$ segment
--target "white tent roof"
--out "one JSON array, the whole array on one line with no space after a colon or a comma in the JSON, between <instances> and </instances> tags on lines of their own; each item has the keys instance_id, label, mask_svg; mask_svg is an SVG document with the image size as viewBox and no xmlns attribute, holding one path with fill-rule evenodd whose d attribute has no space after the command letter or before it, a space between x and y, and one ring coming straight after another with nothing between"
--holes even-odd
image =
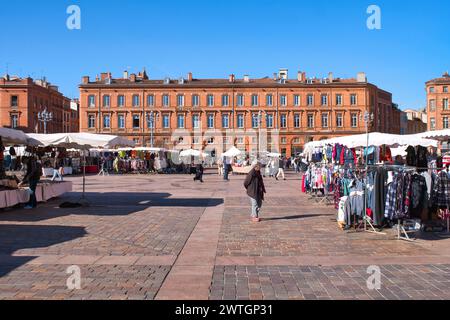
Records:
<instances>
[{"instance_id":1,"label":"white tent roof","mask_svg":"<svg viewBox=\"0 0 450 320\"><path fill-rule=\"evenodd\" d=\"M192 149L188 149L180 152L179 156L182 157L195 156L193 157L208 156L204 153L203 153L200 151Z\"/></svg>"},{"instance_id":2,"label":"white tent roof","mask_svg":"<svg viewBox=\"0 0 450 320\"><path fill-rule=\"evenodd\" d=\"M4 144L4 145L11 144L35 145L36 145L36 142L31 139L23 132L19 130L12 129L1 127L0 128L0 135Z\"/></svg>"},{"instance_id":3,"label":"white tent roof","mask_svg":"<svg viewBox=\"0 0 450 320\"><path fill-rule=\"evenodd\" d=\"M60 134L28 134L29 137L38 141L44 146L57 146L69 148L83 149L98 148L114 148L126 146L134 147L135 143L134 142L118 136L98 134L82 133L62 133Z\"/></svg>"},{"instance_id":4,"label":"white tent roof","mask_svg":"<svg viewBox=\"0 0 450 320\"><path fill-rule=\"evenodd\" d=\"M161 148L143 147L133 147L135 148L129 147L121 147L123 148L119 148L118 151L126 151L131 150L142 151L157 152L164 151L166 150Z\"/></svg>"},{"instance_id":5,"label":"white tent roof","mask_svg":"<svg viewBox=\"0 0 450 320\"><path fill-rule=\"evenodd\" d=\"M241 151L237 148L234 146L229 149L229 150L222 154L222 156L229 157L234 157L238 156L242 154L242 151Z\"/></svg>"},{"instance_id":6,"label":"white tent roof","mask_svg":"<svg viewBox=\"0 0 450 320\"><path fill-rule=\"evenodd\" d=\"M423 133L417 135L421 136L423 138L436 140L441 141L446 141L450 140L450 129L444 129L446 130L430 131Z\"/></svg>"},{"instance_id":7,"label":"white tent roof","mask_svg":"<svg viewBox=\"0 0 450 320\"><path fill-rule=\"evenodd\" d=\"M432 146L436 147L437 145L436 141L422 138L420 135L399 135L375 132L369 134L368 146L379 146L386 145L391 147L409 145L416 146L420 145L425 147ZM360 135L355 135L339 137L320 141L314 141L305 145L305 150L311 149L329 144L334 144L339 143L350 148L363 147L367 146L367 134L358 134Z\"/></svg>"}]
</instances>

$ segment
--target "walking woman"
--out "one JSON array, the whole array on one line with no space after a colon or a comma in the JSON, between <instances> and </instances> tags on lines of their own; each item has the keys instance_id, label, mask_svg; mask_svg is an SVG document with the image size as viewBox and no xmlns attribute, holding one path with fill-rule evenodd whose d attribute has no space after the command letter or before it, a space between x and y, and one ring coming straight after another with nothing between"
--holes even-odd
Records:
<instances>
[{"instance_id":1,"label":"walking woman","mask_svg":"<svg viewBox=\"0 0 450 320\"><path fill-rule=\"evenodd\" d=\"M261 163L258 162L252 170L248 174L245 180L244 185L247 191L247 195L250 197L252 209L251 216L252 222L260 222L261 220L259 216L262 205L264 199L264 195L266 192L263 180L261 173Z\"/></svg>"}]
</instances>

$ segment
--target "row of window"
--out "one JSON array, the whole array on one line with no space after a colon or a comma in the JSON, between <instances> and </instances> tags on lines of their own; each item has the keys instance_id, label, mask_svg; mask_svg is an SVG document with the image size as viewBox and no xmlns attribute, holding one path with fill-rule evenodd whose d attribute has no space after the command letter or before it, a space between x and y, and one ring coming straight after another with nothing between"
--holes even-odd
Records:
<instances>
[{"instance_id":1,"label":"row of window","mask_svg":"<svg viewBox=\"0 0 450 320\"><path fill-rule=\"evenodd\" d=\"M449 117L443 117L443 129L448 129L450 128ZM430 126L431 130L436 130L436 120L433 116L431 119L430 117Z\"/></svg>"},{"instance_id":2,"label":"row of window","mask_svg":"<svg viewBox=\"0 0 450 320\"><path fill-rule=\"evenodd\" d=\"M257 94L251 94L251 106L255 107L260 106L260 96ZM141 96L137 94L132 96L132 107L141 107ZM176 96L176 104L179 108L185 106L185 97L182 93ZM111 107L111 95L102 95L102 107ZM221 106L226 107L230 106L230 97L227 93L221 96ZM212 107L216 105L214 95L208 93L206 101L208 107ZM274 96L268 93L265 97L265 106L274 106ZM279 97L279 104L282 106L288 106L288 96L282 93ZM329 96L323 93L320 97L320 104L323 106L329 106ZM192 95L191 100L191 106L195 107L200 105L200 95ZM335 105L339 106L344 104L343 94L335 94ZM88 95L88 107L96 107L96 95ZM162 106L166 107L170 106L170 97L167 93L162 96ZM155 95L147 95L146 105L150 107L155 105ZM244 95L239 93L236 97L236 106L244 106ZM119 95L117 98L117 107L125 107L125 95ZM314 95L309 93L306 97L306 104L310 106L314 105ZM297 94L293 96L293 102L294 106L301 106L301 96ZM357 105L357 94L350 94L350 105Z\"/></svg>"},{"instance_id":3,"label":"row of window","mask_svg":"<svg viewBox=\"0 0 450 320\"><path fill-rule=\"evenodd\" d=\"M443 86L442 88L442 92L444 93L448 93L449 92L448 87L449 86ZM429 93L436 93L436 88L434 87L430 87L429 89Z\"/></svg>"},{"instance_id":4,"label":"row of window","mask_svg":"<svg viewBox=\"0 0 450 320\"><path fill-rule=\"evenodd\" d=\"M444 98L443 100L442 98L442 104L443 110L449 110L449 100L448 98ZM435 111L436 109L436 101L435 99L431 99L429 102L430 111Z\"/></svg>"},{"instance_id":5,"label":"row of window","mask_svg":"<svg viewBox=\"0 0 450 320\"><path fill-rule=\"evenodd\" d=\"M252 116L252 128L259 128L263 120L257 113ZM138 130L141 126L141 116L136 114L132 116L132 127ZM321 125L324 129L329 127L329 113L322 113L321 118ZM274 118L272 114L268 114L265 116L266 128L273 128L274 124ZM192 127L196 129L201 127L200 115L192 115ZM315 118L314 114L307 114L307 128L315 128ZM336 115L336 127L341 128L344 126L344 116L341 112ZM215 116L211 114L207 116L207 128L211 129L215 128ZM243 114L239 114L237 117L237 128L241 129L245 128L245 119ZM162 128L166 129L170 128L170 115L162 115ZM222 117L222 128L230 128L230 115L224 114ZM117 116L118 126L119 129L125 129L125 115L120 114ZM177 128L185 128L185 115L177 115ZM103 128L111 128L111 115L103 115ZM287 115L282 114L280 117L280 128L288 128L288 120ZM88 115L88 128L95 128L96 124L96 120L95 115ZM358 113L351 113L351 126L355 128L358 126ZM293 120L294 128L301 128L301 119L299 114L295 114ZM154 123L151 119L147 118L147 128L154 128Z\"/></svg>"}]
</instances>

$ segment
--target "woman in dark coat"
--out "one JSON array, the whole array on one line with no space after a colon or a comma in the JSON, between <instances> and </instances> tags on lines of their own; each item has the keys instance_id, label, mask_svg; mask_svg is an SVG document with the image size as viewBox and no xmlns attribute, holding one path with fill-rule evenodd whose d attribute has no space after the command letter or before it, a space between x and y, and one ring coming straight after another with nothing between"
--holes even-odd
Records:
<instances>
[{"instance_id":1,"label":"woman in dark coat","mask_svg":"<svg viewBox=\"0 0 450 320\"><path fill-rule=\"evenodd\" d=\"M195 181L199 180L202 184L203 182L203 174L204 170L203 163L201 163L196 166L196 174L194 178L194 182Z\"/></svg>"},{"instance_id":2,"label":"woman in dark coat","mask_svg":"<svg viewBox=\"0 0 450 320\"><path fill-rule=\"evenodd\" d=\"M244 185L247 191L247 195L250 197L251 201L252 210L251 217L253 222L260 222L259 214L262 206L262 202L264 199L264 195L266 192L262 176L260 171L261 169L261 164L257 163L253 169L249 172L245 180Z\"/></svg>"}]
</instances>

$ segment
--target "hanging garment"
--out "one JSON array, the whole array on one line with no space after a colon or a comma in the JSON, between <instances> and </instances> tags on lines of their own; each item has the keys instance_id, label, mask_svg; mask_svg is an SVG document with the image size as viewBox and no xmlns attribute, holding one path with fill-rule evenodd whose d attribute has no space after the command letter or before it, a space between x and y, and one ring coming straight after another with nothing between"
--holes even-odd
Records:
<instances>
[{"instance_id":1,"label":"hanging garment","mask_svg":"<svg viewBox=\"0 0 450 320\"><path fill-rule=\"evenodd\" d=\"M446 172L445 171L441 171L437 177L436 180L434 187L433 193L434 193L433 199L436 206L443 209L450 208L450 180Z\"/></svg>"},{"instance_id":2,"label":"hanging garment","mask_svg":"<svg viewBox=\"0 0 450 320\"><path fill-rule=\"evenodd\" d=\"M421 218L424 210L427 206L428 197L426 181L425 177L421 175L417 174L413 174L411 184L411 197L410 214L411 218Z\"/></svg>"},{"instance_id":3,"label":"hanging garment","mask_svg":"<svg viewBox=\"0 0 450 320\"><path fill-rule=\"evenodd\" d=\"M418 146L417 149L417 164L416 164L419 169L418 171L421 172L426 171L428 166L428 158L427 160L428 153L427 148L420 146Z\"/></svg>"},{"instance_id":4,"label":"hanging garment","mask_svg":"<svg viewBox=\"0 0 450 320\"><path fill-rule=\"evenodd\" d=\"M414 147L412 146L408 146L406 150L407 154L406 159L406 164L409 166L416 166L417 162L416 151Z\"/></svg>"}]
</instances>

